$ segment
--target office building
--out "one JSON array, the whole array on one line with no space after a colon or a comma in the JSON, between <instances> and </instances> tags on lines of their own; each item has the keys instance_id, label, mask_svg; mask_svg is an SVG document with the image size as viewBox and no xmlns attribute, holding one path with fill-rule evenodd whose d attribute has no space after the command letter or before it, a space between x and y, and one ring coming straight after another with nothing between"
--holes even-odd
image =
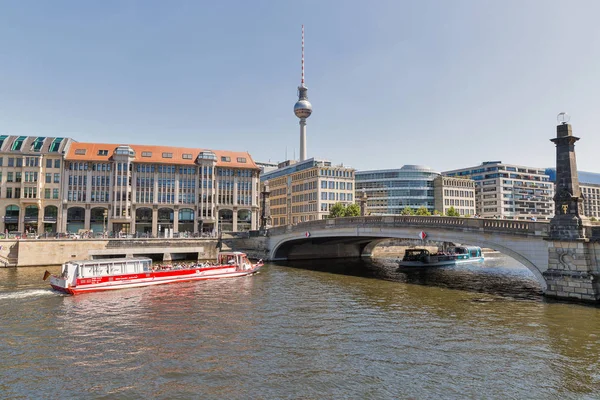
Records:
<instances>
[{"instance_id":1,"label":"office building","mask_svg":"<svg viewBox=\"0 0 600 400\"><path fill-rule=\"evenodd\" d=\"M65 157L62 218L64 231L75 232L81 229L97 232L105 231L126 234L161 236L172 233L190 233L225 231L245 231L258 228L258 193L259 169L248 153L163 146L107 144L72 142Z\"/></svg>"},{"instance_id":2,"label":"office building","mask_svg":"<svg viewBox=\"0 0 600 400\"><path fill-rule=\"evenodd\" d=\"M554 186L544 169L503 163L499 161L489 161L477 166L442 172L443 175L451 177L468 177L476 182L476 213L485 218L502 218L520 220L550 220L554 214L554 204L553 200Z\"/></svg>"},{"instance_id":3,"label":"office building","mask_svg":"<svg viewBox=\"0 0 600 400\"><path fill-rule=\"evenodd\" d=\"M399 169L394 169L363 171L356 171L356 196L360 197L364 191L367 198L367 212L371 215L399 215L407 207L415 211L424 206L432 215L435 209L434 192L434 180L440 174L427 166L411 165L405 165Z\"/></svg>"},{"instance_id":4,"label":"office building","mask_svg":"<svg viewBox=\"0 0 600 400\"><path fill-rule=\"evenodd\" d=\"M449 177L440 175L434 179L434 198L435 210L439 211L442 215L447 215L448 211L452 208L461 216L473 216L476 214L475 207L475 182L471 179L465 178Z\"/></svg>"},{"instance_id":5,"label":"office building","mask_svg":"<svg viewBox=\"0 0 600 400\"><path fill-rule=\"evenodd\" d=\"M311 159L298 162L292 160L280 163L278 169L261 175L261 182L267 184L269 188L269 210L272 227L322 219L327 217L332 206L337 203L348 205L354 203L354 169L340 165L332 165L331 161Z\"/></svg>"}]
</instances>

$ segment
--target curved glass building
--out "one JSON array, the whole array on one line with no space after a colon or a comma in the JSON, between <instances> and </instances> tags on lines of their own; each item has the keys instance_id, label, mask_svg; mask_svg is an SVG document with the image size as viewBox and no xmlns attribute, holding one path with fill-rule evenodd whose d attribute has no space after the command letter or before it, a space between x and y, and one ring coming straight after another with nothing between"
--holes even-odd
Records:
<instances>
[{"instance_id":1,"label":"curved glass building","mask_svg":"<svg viewBox=\"0 0 600 400\"><path fill-rule=\"evenodd\" d=\"M424 207L433 214L434 208L434 179L441 174L426 166L414 165L404 165L401 169L359 171L355 172L356 198L364 192L367 196L367 210L372 215L400 214L404 208L409 207L414 210Z\"/></svg>"}]
</instances>

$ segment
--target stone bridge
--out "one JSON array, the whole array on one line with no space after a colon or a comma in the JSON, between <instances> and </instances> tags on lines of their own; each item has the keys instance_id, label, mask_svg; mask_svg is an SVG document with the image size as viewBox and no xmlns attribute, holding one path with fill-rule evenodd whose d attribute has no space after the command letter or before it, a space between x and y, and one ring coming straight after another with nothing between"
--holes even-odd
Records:
<instances>
[{"instance_id":1,"label":"stone bridge","mask_svg":"<svg viewBox=\"0 0 600 400\"><path fill-rule=\"evenodd\" d=\"M369 216L320 220L269 229L269 238L270 260L283 260L352 257L370 256L373 249L379 242L389 238L418 239L421 231L426 233L425 241L436 242L451 242L478 246L496 250L516 260L530 270L536 277L545 292L547 288L547 281L544 276L549 267L549 248L553 243L547 240L550 224L546 222L514 221L508 220L422 216ZM576 248L583 245L579 243L569 243L565 246ZM598 252L600 256L600 246Z\"/></svg>"}]
</instances>

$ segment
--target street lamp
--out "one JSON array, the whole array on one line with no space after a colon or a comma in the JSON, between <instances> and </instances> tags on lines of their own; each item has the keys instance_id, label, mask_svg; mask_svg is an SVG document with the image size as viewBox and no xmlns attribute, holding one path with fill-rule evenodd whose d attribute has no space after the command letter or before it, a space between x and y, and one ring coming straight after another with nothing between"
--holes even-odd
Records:
<instances>
[{"instance_id":1,"label":"street lamp","mask_svg":"<svg viewBox=\"0 0 600 400\"><path fill-rule=\"evenodd\" d=\"M360 212L362 217L366 216L367 208L367 195L365 189L362 190L362 195L359 201L360 203Z\"/></svg>"},{"instance_id":2,"label":"street lamp","mask_svg":"<svg viewBox=\"0 0 600 400\"><path fill-rule=\"evenodd\" d=\"M103 237L106 237L106 222L108 214L107 209L104 209L103 212Z\"/></svg>"},{"instance_id":3,"label":"street lamp","mask_svg":"<svg viewBox=\"0 0 600 400\"><path fill-rule=\"evenodd\" d=\"M263 234L266 232L269 215L268 217L267 213L266 206L269 195L270 195L269 186L268 187L269 181L264 181L263 191L261 192L262 196L262 202L261 219L261 223L260 230Z\"/></svg>"}]
</instances>

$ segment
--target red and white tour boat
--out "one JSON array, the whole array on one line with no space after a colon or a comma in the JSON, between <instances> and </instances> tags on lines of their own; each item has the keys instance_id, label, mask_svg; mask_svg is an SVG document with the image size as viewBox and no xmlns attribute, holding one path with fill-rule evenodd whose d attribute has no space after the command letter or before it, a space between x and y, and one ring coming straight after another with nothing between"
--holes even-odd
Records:
<instances>
[{"instance_id":1,"label":"red and white tour boat","mask_svg":"<svg viewBox=\"0 0 600 400\"><path fill-rule=\"evenodd\" d=\"M151 259L143 257L104 259L77 261L70 261L63 264L60 275L51 275L47 270L44 276L44 280L50 277L50 285L56 290L73 295L83 293L180 282L245 276L256 273L263 265L262 259L253 265L244 253L238 252L223 252L218 255L216 266L210 263L187 265L159 265L153 267Z\"/></svg>"}]
</instances>

